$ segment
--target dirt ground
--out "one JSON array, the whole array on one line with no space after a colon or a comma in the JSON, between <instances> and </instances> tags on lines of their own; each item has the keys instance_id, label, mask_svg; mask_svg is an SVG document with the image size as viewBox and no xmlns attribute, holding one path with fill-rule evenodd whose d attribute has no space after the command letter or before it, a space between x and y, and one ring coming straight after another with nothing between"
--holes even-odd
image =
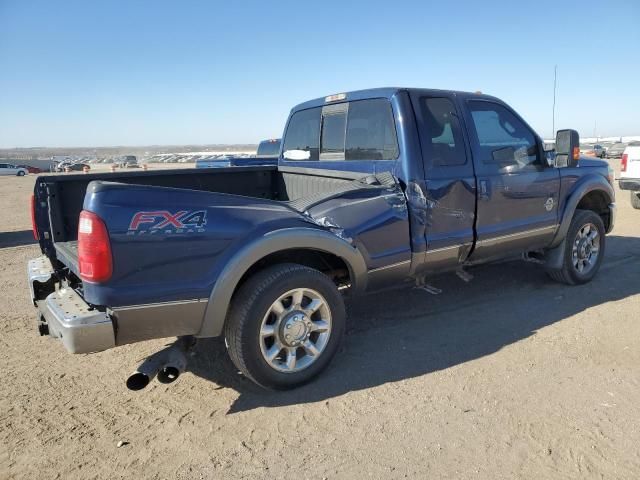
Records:
<instances>
[{"instance_id":1,"label":"dirt ground","mask_svg":"<svg viewBox=\"0 0 640 480\"><path fill-rule=\"evenodd\" d=\"M69 355L58 341L37 335L25 277L26 260L39 254L29 231L28 199L35 177L21 178L0 177L0 282L4 293L0 298L0 478L49 479L175 478L180 479L238 478L456 478L533 478L640 478L640 211L631 209L627 191L618 196L619 214L614 232L608 237L606 257L599 275L588 286L568 287L551 282L536 264L513 262L472 269L475 279L468 284L451 274L432 279L431 284L444 291L438 296L413 289L368 297L349 304L349 328L342 348L330 367L317 381L295 391L275 393L261 390L235 372L220 341L201 341L188 371L170 386L154 383L140 393L126 390L124 380L144 357L160 348L167 341L154 341L91 355Z\"/></svg>"}]
</instances>

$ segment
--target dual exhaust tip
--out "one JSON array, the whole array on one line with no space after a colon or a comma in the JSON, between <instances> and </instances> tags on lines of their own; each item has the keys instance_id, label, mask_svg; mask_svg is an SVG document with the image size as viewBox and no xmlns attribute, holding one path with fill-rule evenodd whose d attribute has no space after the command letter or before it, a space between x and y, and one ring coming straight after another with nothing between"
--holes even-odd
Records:
<instances>
[{"instance_id":1,"label":"dual exhaust tip","mask_svg":"<svg viewBox=\"0 0 640 480\"><path fill-rule=\"evenodd\" d=\"M156 376L160 383L167 384L173 383L185 371L187 364L187 352L195 343L193 337L180 337L174 344L152 355L145 359L135 372L128 377L126 381L126 385L129 390L136 391L144 389Z\"/></svg>"}]
</instances>

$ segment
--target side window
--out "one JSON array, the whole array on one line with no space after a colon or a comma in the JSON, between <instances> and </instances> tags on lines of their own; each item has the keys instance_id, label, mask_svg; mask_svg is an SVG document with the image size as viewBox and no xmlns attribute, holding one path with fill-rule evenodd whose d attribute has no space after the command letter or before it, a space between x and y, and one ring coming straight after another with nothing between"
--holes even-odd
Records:
<instances>
[{"instance_id":1,"label":"side window","mask_svg":"<svg viewBox=\"0 0 640 480\"><path fill-rule=\"evenodd\" d=\"M538 148L534 135L526 125L504 106L490 102L473 100L468 102L477 137L477 143L480 153L481 161L486 164L494 164L502 166L516 166L522 168L533 164L540 163Z\"/></svg>"},{"instance_id":2,"label":"side window","mask_svg":"<svg viewBox=\"0 0 640 480\"><path fill-rule=\"evenodd\" d=\"M398 156L398 147L393 115L389 101L385 99L373 99L350 102L346 134L345 160L395 160Z\"/></svg>"},{"instance_id":3,"label":"side window","mask_svg":"<svg viewBox=\"0 0 640 480\"><path fill-rule=\"evenodd\" d=\"M319 160L319 154L321 108L319 107L299 111L293 114L290 120L287 128L283 152L284 158L290 160Z\"/></svg>"},{"instance_id":4,"label":"side window","mask_svg":"<svg viewBox=\"0 0 640 480\"><path fill-rule=\"evenodd\" d=\"M422 136L426 156L431 159L432 166L451 166L464 165L466 161L466 155L458 118L453 102L447 98L424 97L420 101L423 121Z\"/></svg>"}]
</instances>

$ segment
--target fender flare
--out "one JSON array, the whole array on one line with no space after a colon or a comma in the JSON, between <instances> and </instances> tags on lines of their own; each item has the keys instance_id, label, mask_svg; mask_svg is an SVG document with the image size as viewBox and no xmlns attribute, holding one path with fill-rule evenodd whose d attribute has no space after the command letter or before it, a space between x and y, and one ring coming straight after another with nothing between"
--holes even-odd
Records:
<instances>
[{"instance_id":1,"label":"fender flare","mask_svg":"<svg viewBox=\"0 0 640 480\"><path fill-rule=\"evenodd\" d=\"M555 236L549 247L550 248L558 247L564 241L576 209L580 201L588 194L594 191L602 191L607 197L607 203L609 204L613 202L615 198L615 194L612 187L605 178L600 175L595 174L591 174L582 178L573 189L565 204L560 223Z\"/></svg>"},{"instance_id":2,"label":"fender flare","mask_svg":"<svg viewBox=\"0 0 640 480\"><path fill-rule=\"evenodd\" d=\"M270 254L289 249L305 249L322 251L336 255L344 260L350 270L351 282L354 293L358 294L365 291L367 280L367 268L362 254L353 246L344 240L326 231L312 228L295 227L269 232L254 240L238 250L226 263L220 272L210 295L200 331L197 337L216 337L222 334L231 298L244 274L257 262Z\"/></svg>"}]
</instances>

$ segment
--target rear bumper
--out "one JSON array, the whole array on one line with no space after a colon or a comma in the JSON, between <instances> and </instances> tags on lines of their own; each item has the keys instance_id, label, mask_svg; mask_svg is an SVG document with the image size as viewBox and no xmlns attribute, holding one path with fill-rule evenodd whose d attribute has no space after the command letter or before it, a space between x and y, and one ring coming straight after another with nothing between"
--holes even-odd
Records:
<instances>
[{"instance_id":1,"label":"rear bumper","mask_svg":"<svg viewBox=\"0 0 640 480\"><path fill-rule=\"evenodd\" d=\"M28 261L28 279L31 298L38 311L39 331L43 334L48 333L51 337L59 338L70 353L89 353L108 349L115 346L115 332L112 320L107 313L96 309L87 304L81 296L71 288L62 288L56 289L56 283L55 273L48 258L43 257Z\"/></svg>"},{"instance_id":2,"label":"rear bumper","mask_svg":"<svg viewBox=\"0 0 640 480\"><path fill-rule=\"evenodd\" d=\"M635 179L631 178L627 179L621 179L623 178L619 179L619 188L625 190L640 191L640 179Z\"/></svg>"},{"instance_id":3,"label":"rear bumper","mask_svg":"<svg viewBox=\"0 0 640 480\"><path fill-rule=\"evenodd\" d=\"M45 256L28 261L27 275L32 302L38 308L38 328L41 334L60 339L69 353L88 353L106 350L120 345L158 338L198 334L201 327L205 311L208 303L207 299L201 299L142 305L107 308L100 310L90 305L73 288L65 287L56 274L49 259Z\"/></svg>"}]
</instances>

